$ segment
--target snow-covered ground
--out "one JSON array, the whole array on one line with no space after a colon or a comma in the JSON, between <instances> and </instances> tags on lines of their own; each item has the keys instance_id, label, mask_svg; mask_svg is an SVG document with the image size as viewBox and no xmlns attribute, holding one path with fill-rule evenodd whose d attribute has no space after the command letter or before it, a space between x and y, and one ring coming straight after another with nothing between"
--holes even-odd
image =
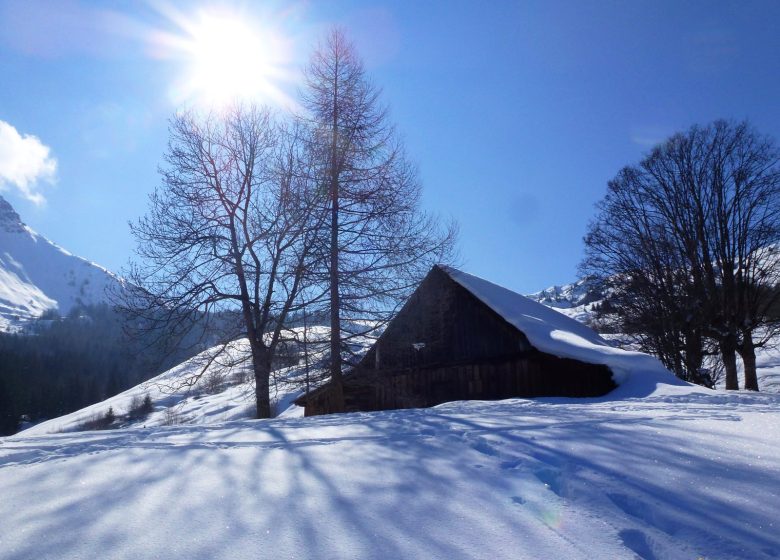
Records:
<instances>
[{"instance_id":1,"label":"snow-covered ground","mask_svg":"<svg viewBox=\"0 0 780 560\"><path fill-rule=\"evenodd\" d=\"M780 394L780 347L772 346L772 347L757 349L756 354L757 361L756 365L760 391L775 393ZM741 362L739 362L740 368L740 386L744 385L742 374Z\"/></svg>"},{"instance_id":2,"label":"snow-covered ground","mask_svg":"<svg viewBox=\"0 0 780 560\"><path fill-rule=\"evenodd\" d=\"M213 347L151 379L105 400L70 413L26 428L23 435L36 435L80 431L94 429L111 409L116 418L109 428L146 428L156 426L187 424L210 424L255 417L254 381L249 360L249 347L246 338L224 345ZM301 352L297 365L278 368L272 372L270 394L272 409L276 416L291 417L302 416L304 410L291 404L306 388L306 360ZM307 331L309 350L308 360L312 386L316 383L328 350L329 327L310 326ZM374 340L368 336L357 336L352 339L353 350L368 349ZM148 395L154 409L148 414L133 414L133 409L139 406ZM287 337L303 340L303 327L296 327L286 333Z\"/></svg>"},{"instance_id":3,"label":"snow-covered ground","mask_svg":"<svg viewBox=\"0 0 780 560\"><path fill-rule=\"evenodd\" d=\"M609 365L620 387L601 399L515 399L493 402L456 402L425 409L300 418L301 409L288 404L300 388L301 365L276 371L275 403L281 417L271 420L248 420L253 404L245 365L236 362L246 349L243 341L232 344L192 386L182 385L213 356L214 349L122 394L0 441L0 559L141 558L231 559L256 558L520 558L767 559L780 557L780 395L713 391L679 382L650 356L613 349L587 327L478 278L451 270L453 278L527 334L531 343L548 352ZM117 416L112 430L82 431L85 423L102 418L110 406ZM148 416L131 420L123 416L149 393L154 409ZM766 354L762 370L780 371L780 354ZM326 339L327 329L320 328L311 336Z\"/></svg>"},{"instance_id":4,"label":"snow-covered ground","mask_svg":"<svg viewBox=\"0 0 780 560\"><path fill-rule=\"evenodd\" d=\"M430 409L225 423L4 438L0 444L0 559L98 558L111 559L168 558L204 559L285 558L456 558L765 559L780 557L780 396L725 393L662 384L645 398L557 399L451 403Z\"/></svg>"}]
</instances>

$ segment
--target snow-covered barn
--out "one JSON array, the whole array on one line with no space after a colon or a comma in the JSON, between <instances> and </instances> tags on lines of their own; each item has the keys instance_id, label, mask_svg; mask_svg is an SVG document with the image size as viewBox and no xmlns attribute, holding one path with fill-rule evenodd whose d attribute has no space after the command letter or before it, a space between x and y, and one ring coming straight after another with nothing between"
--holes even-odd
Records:
<instances>
[{"instance_id":1,"label":"snow-covered barn","mask_svg":"<svg viewBox=\"0 0 780 560\"><path fill-rule=\"evenodd\" d=\"M449 267L437 265L429 273L356 368L343 379L346 411L364 411L431 406L452 400L548 396L587 397L600 396L615 388L612 366L625 352L612 347L590 328L551 309L498 285ZM331 386L327 384L298 399L297 404L304 406L306 416L333 412Z\"/></svg>"}]
</instances>

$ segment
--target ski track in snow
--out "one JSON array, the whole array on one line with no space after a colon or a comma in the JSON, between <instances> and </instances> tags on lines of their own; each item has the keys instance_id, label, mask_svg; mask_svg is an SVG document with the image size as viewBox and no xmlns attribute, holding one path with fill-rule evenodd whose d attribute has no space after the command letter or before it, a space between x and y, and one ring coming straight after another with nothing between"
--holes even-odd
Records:
<instances>
[{"instance_id":1,"label":"ski track in snow","mask_svg":"<svg viewBox=\"0 0 780 560\"><path fill-rule=\"evenodd\" d=\"M780 557L780 532L776 528L780 489L780 398L765 395L661 393L642 399L555 399L452 403L429 409L189 426L162 427L7 438L0 440L0 516L0 559L33 558L519 558L769 559Z\"/></svg>"}]
</instances>

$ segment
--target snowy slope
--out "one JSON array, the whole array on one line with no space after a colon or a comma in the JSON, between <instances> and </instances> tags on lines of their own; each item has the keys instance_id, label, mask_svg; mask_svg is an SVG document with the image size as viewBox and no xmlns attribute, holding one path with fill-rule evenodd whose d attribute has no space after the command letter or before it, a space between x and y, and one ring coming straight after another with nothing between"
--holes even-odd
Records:
<instances>
[{"instance_id":1,"label":"snowy slope","mask_svg":"<svg viewBox=\"0 0 780 560\"><path fill-rule=\"evenodd\" d=\"M211 349L147 382L101 402L72 413L42 423L23 431L28 435L92 429L88 424L104 417L110 406L115 415L128 414L132 407L148 394L155 405L154 413L133 423L137 426L150 426L171 423L174 413L178 423L199 424L251 417L253 413L252 386L247 363L232 366L240 356L248 356L247 341L235 342L224 354L212 359L221 347ZM609 367L618 386L614 394L651 394L659 385L687 387L686 383L673 376L651 355L614 348L590 328L551 309L493 283L449 267L441 267L444 271L526 335L530 343L539 350L554 355ZM274 372L272 398L278 412L282 413L301 392L303 368L299 366ZM327 350L327 328L320 327L309 333L309 340L320 340L321 351L312 353L314 361ZM218 390L203 390L213 376L221 377ZM196 384L187 381L203 370L205 364L209 364ZM366 350L373 341L365 338L363 346ZM249 381L240 383L234 382L236 375Z\"/></svg>"},{"instance_id":2,"label":"snowy slope","mask_svg":"<svg viewBox=\"0 0 780 560\"><path fill-rule=\"evenodd\" d=\"M249 353L248 340L243 339L230 343L227 347L215 346L155 377L108 399L73 412L32 426L20 433L26 435L36 435L93 429L86 424L104 417L110 407L117 417L111 428L140 428L176 424L212 424L231 420L253 418L255 413L254 381L248 359ZM303 393L306 370L302 357L298 365L274 370L271 381L271 394L272 410L283 416L301 416L304 409L292 405L292 401ZM308 329L309 355L312 377L316 374L316 367L327 353L329 328L314 325ZM133 406L142 401L148 395L155 409L147 416L134 418L127 416ZM372 340L356 338L355 342L368 349ZM302 340L302 328L295 328L288 335L293 336L296 332Z\"/></svg>"},{"instance_id":3,"label":"snowy slope","mask_svg":"<svg viewBox=\"0 0 780 560\"><path fill-rule=\"evenodd\" d=\"M209 364L210 359L220 348L212 348L149 380L105 400L68 414L35 425L22 432L28 435L76 431L90 429L86 424L105 416L110 407L118 419L112 427L136 427L186 423L191 424L206 424L241 418L250 418L254 416L254 397L248 363L232 364L248 347L247 340L242 340L232 345L225 356ZM138 419L120 418L129 413L132 407L147 396L152 400L154 411L147 416ZM211 382L215 375L220 377Z\"/></svg>"},{"instance_id":4,"label":"snowy slope","mask_svg":"<svg viewBox=\"0 0 780 560\"><path fill-rule=\"evenodd\" d=\"M105 289L118 281L116 277L98 265L71 254L38 234L22 223L18 215L7 201L0 196L0 331L16 330L26 321L39 316L47 310L56 309L63 316L75 305L105 302Z\"/></svg>"},{"instance_id":5,"label":"snowy slope","mask_svg":"<svg viewBox=\"0 0 780 560\"><path fill-rule=\"evenodd\" d=\"M776 344L770 347L757 349L756 353L757 367L757 374L759 383L759 387L761 391L776 393L780 394L780 348ZM741 361L738 363L739 367L740 385L744 386L743 371Z\"/></svg>"},{"instance_id":6,"label":"snowy slope","mask_svg":"<svg viewBox=\"0 0 780 560\"><path fill-rule=\"evenodd\" d=\"M0 441L0 556L3 560L80 558L125 559L151 558L235 560L260 558L463 559L741 559L761 560L780 557L780 533L777 519L780 485L780 401L777 396L716 393L704 390L662 387L646 398L557 399L451 403L430 409L226 423L212 426L181 426L26 437L13 436Z\"/></svg>"},{"instance_id":7,"label":"snowy slope","mask_svg":"<svg viewBox=\"0 0 780 560\"><path fill-rule=\"evenodd\" d=\"M248 362L236 363L240 357L248 357L247 340L240 340L229 346L224 354L215 355L222 347L212 348L142 384L91 406L28 428L22 433L30 435L94 429L89 425L105 416L110 406L115 415L122 416L111 427L145 427L175 423L202 424L252 417L254 413L253 386ZM618 387L613 394L650 394L663 384L669 391L675 385L686 390L688 384L674 377L654 357L638 352L627 351L612 346L591 329L575 320L498 285L449 267L441 267L444 271L526 335L533 346L546 353L610 367ZM289 415L301 414L301 409L294 406L286 410L302 391L303 365L274 371L272 383L272 401L278 413ZM327 352L328 328L316 327L308 333L308 340L316 345L310 353L314 363ZM148 394L154 404L154 413L142 418L130 418L130 412ZM359 341L366 351L373 341L366 338ZM300 331L295 338L303 339Z\"/></svg>"},{"instance_id":8,"label":"snowy slope","mask_svg":"<svg viewBox=\"0 0 780 560\"><path fill-rule=\"evenodd\" d=\"M110 407L118 419L111 428L124 427L136 428L176 424L211 424L230 420L251 418L255 416L254 382L250 364L247 360L249 349L247 339L232 342L227 348L216 346L151 379L108 399L73 412L38 424L24 430L22 434L29 435L77 431L91 429L85 425L104 416ZM301 394L303 366L276 369L272 382L271 397L273 405L280 414ZM124 418L147 394L152 401L154 410L150 415L139 418ZM327 329L315 326L309 333L310 340L326 337Z\"/></svg>"}]
</instances>

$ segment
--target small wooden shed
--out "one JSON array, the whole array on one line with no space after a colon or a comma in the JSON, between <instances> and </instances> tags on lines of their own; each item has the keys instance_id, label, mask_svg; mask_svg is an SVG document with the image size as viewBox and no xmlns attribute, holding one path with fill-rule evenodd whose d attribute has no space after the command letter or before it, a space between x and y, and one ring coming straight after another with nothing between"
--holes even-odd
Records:
<instances>
[{"instance_id":1,"label":"small wooden shed","mask_svg":"<svg viewBox=\"0 0 780 560\"><path fill-rule=\"evenodd\" d=\"M590 362L579 359L592 345L609 347L597 334L586 326L538 303L490 282L445 266L437 265L430 272L357 366L344 377L344 397L347 412L427 407L454 400L550 396L587 397L604 395L615 387L610 370L599 362L597 352ZM296 404L305 407L305 416L334 413L331 385L326 384L297 399Z\"/></svg>"}]
</instances>

